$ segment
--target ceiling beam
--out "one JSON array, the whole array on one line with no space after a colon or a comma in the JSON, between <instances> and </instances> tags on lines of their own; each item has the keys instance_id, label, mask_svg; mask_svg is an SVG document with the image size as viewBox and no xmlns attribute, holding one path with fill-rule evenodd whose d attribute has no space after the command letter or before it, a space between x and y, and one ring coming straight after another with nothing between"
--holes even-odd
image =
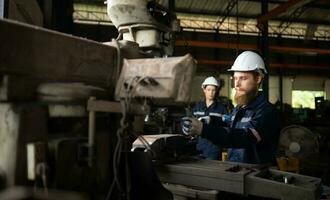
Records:
<instances>
[{"instance_id":1,"label":"ceiling beam","mask_svg":"<svg viewBox=\"0 0 330 200\"><path fill-rule=\"evenodd\" d=\"M213 16L223 16L227 14L223 12L214 13L210 13L203 11L193 11L186 9L176 9L177 15L184 14L198 15ZM322 20L304 19L297 19L292 23L302 23L309 24L326 25L330 25L330 21L328 20ZM230 14L226 17L232 17L236 18L236 17L249 20L250 19L254 19L258 18L258 15L249 15L245 14L243 15L239 14L238 16L234 14ZM273 19L277 21L288 21L293 20L288 17L277 17Z\"/></svg>"},{"instance_id":2,"label":"ceiling beam","mask_svg":"<svg viewBox=\"0 0 330 200\"><path fill-rule=\"evenodd\" d=\"M287 0L268 0L269 3L274 4L283 4L287 2ZM243 1L252 2L261 3L261 1L259 0L240 0Z\"/></svg>"},{"instance_id":3,"label":"ceiling beam","mask_svg":"<svg viewBox=\"0 0 330 200\"><path fill-rule=\"evenodd\" d=\"M233 1L229 1L225 10L226 11L224 16L221 18L221 22L220 19L216 24L218 25L215 27L220 27L227 17L227 15L228 17L234 7L237 6L238 2L238 0L231 0Z\"/></svg>"},{"instance_id":4,"label":"ceiling beam","mask_svg":"<svg viewBox=\"0 0 330 200\"><path fill-rule=\"evenodd\" d=\"M288 0L287 2L276 7L265 14L258 17L257 22L258 22L257 26L259 29L263 29L263 24L264 22L269 20L285 12L291 8L295 6L297 6L298 2L300 5L303 1L305 3L306 0Z\"/></svg>"},{"instance_id":5,"label":"ceiling beam","mask_svg":"<svg viewBox=\"0 0 330 200\"><path fill-rule=\"evenodd\" d=\"M330 72L330 65L315 65L297 64L278 63L270 63L270 68L275 69L310 69L325 70L329 70ZM217 65L225 67L228 67L232 65L233 63L233 61L223 60L213 60L201 59L197 59L197 63L200 65Z\"/></svg>"},{"instance_id":6,"label":"ceiling beam","mask_svg":"<svg viewBox=\"0 0 330 200\"><path fill-rule=\"evenodd\" d=\"M309 7L305 5L304 6L296 8L290 15L289 17L290 21L282 21L279 26L280 31L281 35L293 22L294 21L300 17L306 10L308 10Z\"/></svg>"},{"instance_id":7,"label":"ceiling beam","mask_svg":"<svg viewBox=\"0 0 330 200\"><path fill-rule=\"evenodd\" d=\"M207 41L181 40L177 40L176 42L176 46L183 46L198 47L217 48L230 49L251 50L259 50L258 46L255 44L248 44L238 43L240 44L233 43L219 42ZM311 48L299 47L290 47L282 46L272 45L268 48L272 51L283 53L289 53L287 52L296 53L309 53L323 54L330 55L330 49Z\"/></svg>"}]
</instances>

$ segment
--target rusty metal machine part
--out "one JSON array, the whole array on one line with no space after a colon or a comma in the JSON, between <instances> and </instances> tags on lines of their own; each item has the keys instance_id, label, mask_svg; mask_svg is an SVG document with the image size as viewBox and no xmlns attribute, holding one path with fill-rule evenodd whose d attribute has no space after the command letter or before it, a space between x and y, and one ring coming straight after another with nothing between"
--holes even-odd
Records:
<instances>
[{"instance_id":1,"label":"rusty metal machine part","mask_svg":"<svg viewBox=\"0 0 330 200\"><path fill-rule=\"evenodd\" d=\"M167 161L171 159L173 160L178 159L182 156L190 154L194 151L195 147L193 141L186 137L182 135L174 134L159 134L157 135L142 135L137 138L133 143L131 151L139 151L150 152L152 159L160 161Z\"/></svg>"},{"instance_id":2,"label":"rusty metal machine part","mask_svg":"<svg viewBox=\"0 0 330 200\"><path fill-rule=\"evenodd\" d=\"M174 14L173 14L167 9L155 1L145 0L137 0L133 1L127 0L107 0L107 9L109 17L123 37L123 40L133 41L139 44L140 48L157 56L172 56L174 45L174 32L180 30L179 22Z\"/></svg>"},{"instance_id":3,"label":"rusty metal machine part","mask_svg":"<svg viewBox=\"0 0 330 200\"><path fill-rule=\"evenodd\" d=\"M117 100L130 96L132 98L140 97L143 98L151 98L154 103L161 103L166 106L166 102L188 102L190 98L190 86L196 69L195 62L191 55L188 54L182 57L139 59L124 59L124 62L120 77L118 81L115 94Z\"/></svg>"}]
</instances>

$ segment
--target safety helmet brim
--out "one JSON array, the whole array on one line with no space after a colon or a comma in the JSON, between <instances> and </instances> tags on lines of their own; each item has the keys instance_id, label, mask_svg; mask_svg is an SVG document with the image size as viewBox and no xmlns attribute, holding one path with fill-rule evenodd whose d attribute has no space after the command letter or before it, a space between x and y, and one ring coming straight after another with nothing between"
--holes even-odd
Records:
<instances>
[{"instance_id":1,"label":"safety helmet brim","mask_svg":"<svg viewBox=\"0 0 330 200\"><path fill-rule=\"evenodd\" d=\"M204 87L208 85L212 85L218 88L220 87L220 85L218 81L213 77L211 76L212 77L207 77L203 82L201 85L201 88L204 89Z\"/></svg>"},{"instance_id":2,"label":"safety helmet brim","mask_svg":"<svg viewBox=\"0 0 330 200\"><path fill-rule=\"evenodd\" d=\"M228 71L249 72L256 72L260 73L267 74L267 70L265 68L264 62L260 55L257 54L257 53L250 51L244 51L235 59L234 63Z\"/></svg>"}]
</instances>

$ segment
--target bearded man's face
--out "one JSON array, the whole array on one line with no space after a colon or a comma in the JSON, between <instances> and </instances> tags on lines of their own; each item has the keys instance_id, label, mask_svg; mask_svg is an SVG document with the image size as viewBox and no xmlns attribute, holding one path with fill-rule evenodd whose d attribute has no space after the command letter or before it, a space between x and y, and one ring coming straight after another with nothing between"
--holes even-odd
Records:
<instances>
[{"instance_id":1,"label":"bearded man's face","mask_svg":"<svg viewBox=\"0 0 330 200\"><path fill-rule=\"evenodd\" d=\"M259 86L262 80L262 76L253 72L234 72L234 80L236 93L235 94L235 100L237 104L239 107L244 106L245 106L252 101L255 97L258 91Z\"/></svg>"}]
</instances>

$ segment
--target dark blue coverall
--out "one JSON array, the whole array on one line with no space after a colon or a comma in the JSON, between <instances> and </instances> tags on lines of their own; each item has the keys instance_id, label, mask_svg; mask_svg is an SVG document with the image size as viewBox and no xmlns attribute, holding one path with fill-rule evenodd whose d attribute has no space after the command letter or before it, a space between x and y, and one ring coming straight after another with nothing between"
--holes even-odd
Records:
<instances>
[{"instance_id":1,"label":"dark blue coverall","mask_svg":"<svg viewBox=\"0 0 330 200\"><path fill-rule=\"evenodd\" d=\"M206 107L206 105L205 101L199 101L192 110L192 113L194 117L198 118L206 116L210 116L211 118L211 122L209 122L213 125L217 125L222 122L222 116L227 113L227 109L226 108L222 103L218 101L214 101L209 107ZM208 140L204 138L199 137L198 139L197 148L198 151L201 151L202 155L205 159L214 160L219 160L219 159L221 155L221 150L219 147Z\"/></svg>"},{"instance_id":2,"label":"dark blue coverall","mask_svg":"<svg viewBox=\"0 0 330 200\"><path fill-rule=\"evenodd\" d=\"M266 100L266 99L260 92L255 99L245 107L241 108L236 107L231 114L231 118L230 127L218 126L203 124L203 130L201 136L224 148L228 148L228 161L248 163L259 164L269 164L267 163L275 164L276 162L275 158L278 141L280 130L280 121L278 112L274 106ZM252 131L253 128L256 131Z\"/></svg>"}]
</instances>

